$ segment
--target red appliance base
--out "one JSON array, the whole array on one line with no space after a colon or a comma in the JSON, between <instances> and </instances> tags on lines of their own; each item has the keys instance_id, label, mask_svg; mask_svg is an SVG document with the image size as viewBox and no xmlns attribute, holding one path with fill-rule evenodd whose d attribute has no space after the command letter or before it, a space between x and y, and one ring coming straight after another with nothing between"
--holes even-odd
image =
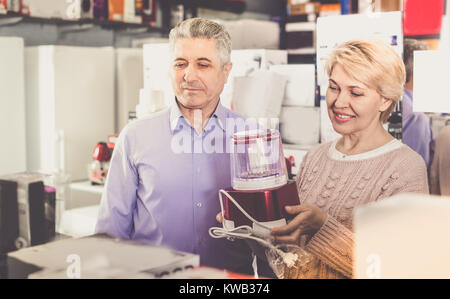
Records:
<instances>
[{"instance_id":1,"label":"red appliance base","mask_svg":"<svg viewBox=\"0 0 450 299\"><path fill-rule=\"evenodd\" d=\"M276 188L265 190L246 191L230 189L226 190L241 207L252 217L259 222L267 222L279 220L284 218L288 219L293 217L287 214L283 208L287 205L298 205L300 204L297 191L297 187L295 181L289 181L287 184ZM252 226L252 221L245 216L226 196L223 196L224 200L224 215L226 220L234 221L235 227L245 225Z\"/></svg>"}]
</instances>

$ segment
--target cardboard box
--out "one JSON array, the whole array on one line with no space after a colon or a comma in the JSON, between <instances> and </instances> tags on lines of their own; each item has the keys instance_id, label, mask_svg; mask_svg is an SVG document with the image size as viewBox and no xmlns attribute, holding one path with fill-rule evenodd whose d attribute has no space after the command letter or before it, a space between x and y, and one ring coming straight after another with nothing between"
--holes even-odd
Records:
<instances>
[{"instance_id":1,"label":"cardboard box","mask_svg":"<svg viewBox=\"0 0 450 299\"><path fill-rule=\"evenodd\" d=\"M388 12L389 11L401 11L402 9L401 5L400 0L377 0L375 1L376 5L376 11Z\"/></svg>"},{"instance_id":2,"label":"cardboard box","mask_svg":"<svg viewBox=\"0 0 450 299\"><path fill-rule=\"evenodd\" d=\"M108 9L109 13L108 15L108 19L112 21L123 21L124 19L124 10L125 4L124 0L108 0Z\"/></svg>"},{"instance_id":3,"label":"cardboard box","mask_svg":"<svg viewBox=\"0 0 450 299\"><path fill-rule=\"evenodd\" d=\"M321 4L318 2L310 2L312 3L294 4L288 4L287 13L288 15L292 15L309 14L314 13L318 14L320 10Z\"/></svg>"},{"instance_id":4,"label":"cardboard box","mask_svg":"<svg viewBox=\"0 0 450 299\"><path fill-rule=\"evenodd\" d=\"M338 4L322 4L320 8L320 13L318 14L322 17L331 16L341 15L341 4L337 3Z\"/></svg>"}]
</instances>

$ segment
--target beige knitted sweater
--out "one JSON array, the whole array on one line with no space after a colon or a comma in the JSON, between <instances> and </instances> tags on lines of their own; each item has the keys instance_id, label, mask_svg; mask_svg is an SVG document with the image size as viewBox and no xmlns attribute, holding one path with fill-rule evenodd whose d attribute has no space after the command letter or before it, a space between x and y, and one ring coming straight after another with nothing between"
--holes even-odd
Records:
<instances>
[{"instance_id":1,"label":"beige knitted sweater","mask_svg":"<svg viewBox=\"0 0 450 299\"><path fill-rule=\"evenodd\" d=\"M306 245L306 250L315 257L313 261L307 268L302 270L303 274L307 278L339 278L352 277L353 243L352 220L355 207L383 199L398 193L409 192L428 193L427 171L423 159L406 145L375 157L354 161L348 161L336 160L329 157L328 153L331 143L319 145L308 152L301 165L297 177L298 191L301 203L309 203L317 206L328 215L325 223Z\"/></svg>"}]
</instances>

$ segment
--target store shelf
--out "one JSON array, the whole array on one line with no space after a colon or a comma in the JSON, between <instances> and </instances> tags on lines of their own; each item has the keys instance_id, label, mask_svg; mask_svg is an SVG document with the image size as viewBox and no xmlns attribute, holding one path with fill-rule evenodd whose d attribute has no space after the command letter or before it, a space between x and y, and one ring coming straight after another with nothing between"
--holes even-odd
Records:
<instances>
[{"instance_id":1,"label":"store shelf","mask_svg":"<svg viewBox=\"0 0 450 299\"><path fill-rule=\"evenodd\" d=\"M78 182L74 182L70 184L70 199L65 202L65 210L70 210L99 205L100 203L104 187L103 185L91 185L90 181L80 181Z\"/></svg>"},{"instance_id":2,"label":"store shelf","mask_svg":"<svg viewBox=\"0 0 450 299\"><path fill-rule=\"evenodd\" d=\"M13 12L9 12L4 15L0 13L0 26L5 26L22 22L27 23L46 24L50 24L60 26L87 25L98 26L104 29L115 30L122 31L139 30L139 32L157 32L167 34L169 29L165 29L145 24L131 23L127 23L123 22L106 20L90 19L69 20L56 18L45 18L22 15L18 13ZM2 22L1 20L6 20L8 19L13 22Z\"/></svg>"},{"instance_id":3,"label":"store shelf","mask_svg":"<svg viewBox=\"0 0 450 299\"><path fill-rule=\"evenodd\" d=\"M104 189L104 185L92 185L90 181L82 181L80 182L75 182L70 184L71 189L74 190L88 192L92 193L99 194L101 195Z\"/></svg>"}]
</instances>

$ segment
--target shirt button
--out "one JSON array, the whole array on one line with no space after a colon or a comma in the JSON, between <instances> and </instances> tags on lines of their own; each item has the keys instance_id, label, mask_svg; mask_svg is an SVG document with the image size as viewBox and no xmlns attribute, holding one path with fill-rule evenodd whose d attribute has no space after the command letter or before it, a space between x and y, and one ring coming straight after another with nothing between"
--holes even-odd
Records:
<instances>
[{"instance_id":1,"label":"shirt button","mask_svg":"<svg viewBox=\"0 0 450 299\"><path fill-rule=\"evenodd\" d=\"M202 206L202 203L200 202L199 202L195 205L199 208L203 207Z\"/></svg>"}]
</instances>

